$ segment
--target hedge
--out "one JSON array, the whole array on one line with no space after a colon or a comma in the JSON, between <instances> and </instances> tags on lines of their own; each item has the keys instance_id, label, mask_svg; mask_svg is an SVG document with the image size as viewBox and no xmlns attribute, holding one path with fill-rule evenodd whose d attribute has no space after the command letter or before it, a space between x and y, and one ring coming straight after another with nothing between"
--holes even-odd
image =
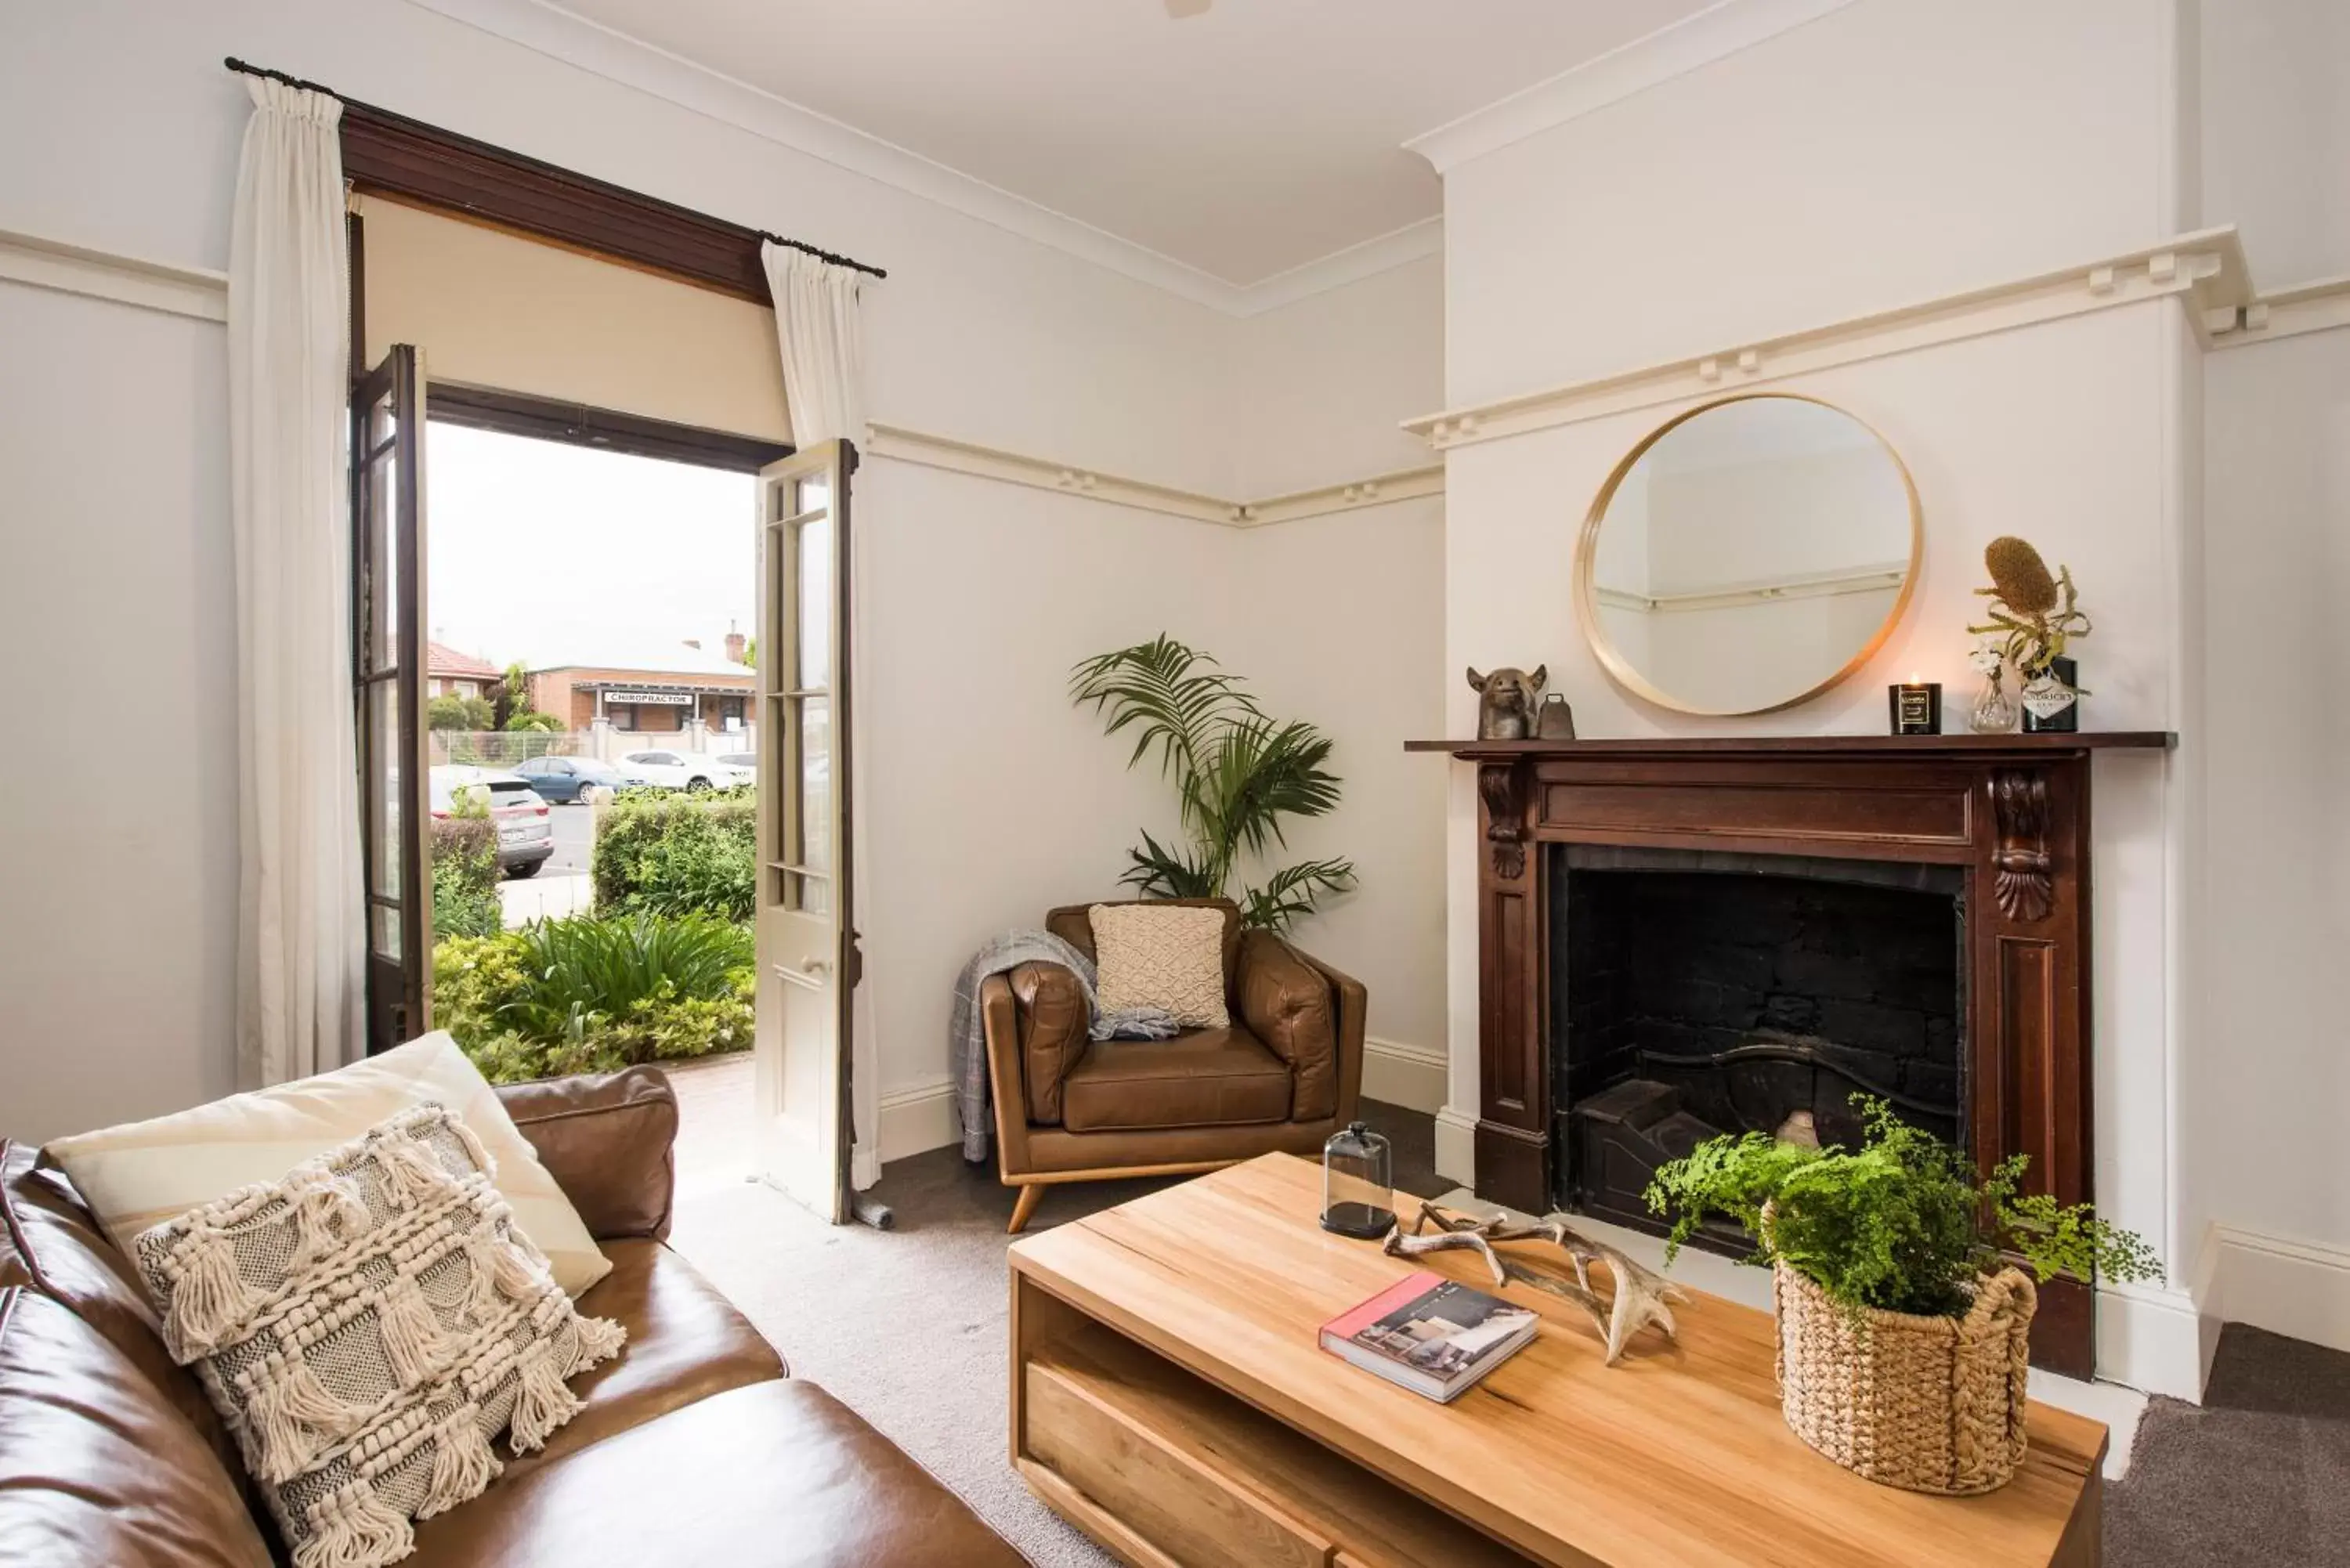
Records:
<instances>
[{"instance_id":1,"label":"hedge","mask_svg":"<svg viewBox=\"0 0 2350 1568\"><path fill-rule=\"evenodd\" d=\"M755 802L749 787L719 794L630 794L603 811L598 824L591 869L595 909L599 916L646 913L674 916L700 912L737 922L753 916L757 867Z\"/></svg>"},{"instance_id":2,"label":"hedge","mask_svg":"<svg viewBox=\"0 0 2350 1568\"><path fill-rule=\"evenodd\" d=\"M462 804L454 815L432 819L431 846L432 930L436 940L456 937L484 937L500 931L503 924L496 827L483 807L466 810Z\"/></svg>"}]
</instances>

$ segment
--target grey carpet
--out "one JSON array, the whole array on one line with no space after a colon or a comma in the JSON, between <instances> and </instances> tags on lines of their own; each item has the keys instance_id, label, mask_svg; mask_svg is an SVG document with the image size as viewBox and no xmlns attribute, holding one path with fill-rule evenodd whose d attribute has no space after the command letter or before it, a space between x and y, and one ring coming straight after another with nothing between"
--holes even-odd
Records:
<instances>
[{"instance_id":1,"label":"grey carpet","mask_svg":"<svg viewBox=\"0 0 2350 1568\"><path fill-rule=\"evenodd\" d=\"M1033 1499L1007 1465L1005 1233L1013 1194L948 1147L889 1165L878 1192L896 1212L895 1231L824 1226L773 1190L743 1180L749 1154L747 1060L675 1073L684 1116L675 1241L785 1353L796 1372L823 1384L938 1476L1042 1568L1105 1568L1111 1561ZM2206 1406L2156 1399L2141 1425L2130 1472L2106 1498L2104 1560L2114 1568L2201 1568L2213 1564L2350 1568L2350 1356L2232 1324L2223 1335ZM1367 1105L1365 1116L1395 1140L1397 1186L1428 1197L1451 1188L1433 1171L1433 1118L1396 1106ZM1046 1230L1164 1185L1132 1180L1056 1189L1045 1195L1030 1229Z\"/></svg>"},{"instance_id":2,"label":"grey carpet","mask_svg":"<svg viewBox=\"0 0 2350 1568\"><path fill-rule=\"evenodd\" d=\"M750 1139L736 1120L749 1098L747 1063L675 1073L684 1123L680 1141L680 1192L672 1244L697 1264L783 1352L795 1373L824 1385L954 1490L1041 1568L1107 1568L1111 1560L1035 1501L1008 1466L1006 1363L1008 1290L1003 1255L1013 1196L989 1168L972 1169L950 1147L889 1164L876 1194L893 1207L894 1231L825 1226L772 1189L743 1179ZM1428 1197L1450 1188L1433 1170L1433 1118L1371 1102L1362 1114L1394 1139L1398 1187ZM1150 1180L1082 1184L1048 1189L1031 1220L1034 1233L1168 1185Z\"/></svg>"},{"instance_id":3,"label":"grey carpet","mask_svg":"<svg viewBox=\"0 0 2350 1568\"><path fill-rule=\"evenodd\" d=\"M2104 1560L2114 1568L2202 1568L2208 1564L2350 1566L2350 1355L2235 1324L2223 1330L2202 1407L2162 1397L2151 1401L2139 1428L2129 1472L2107 1493Z\"/></svg>"}]
</instances>

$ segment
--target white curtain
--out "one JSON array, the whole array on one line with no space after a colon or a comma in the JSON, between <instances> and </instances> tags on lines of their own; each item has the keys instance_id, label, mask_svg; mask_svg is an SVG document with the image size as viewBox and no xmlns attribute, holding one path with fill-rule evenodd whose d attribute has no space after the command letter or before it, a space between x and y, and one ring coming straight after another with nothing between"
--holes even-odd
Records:
<instances>
[{"instance_id":1,"label":"white curtain","mask_svg":"<svg viewBox=\"0 0 2350 1568\"><path fill-rule=\"evenodd\" d=\"M348 289L338 99L272 81L247 78L255 108L244 136L234 213L228 307L232 501L238 600L240 826L238 1073L242 1086L259 1086L331 1069L363 1053L364 940L351 668L346 431Z\"/></svg>"},{"instance_id":2,"label":"white curtain","mask_svg":"<svg viewBox=\"0 0 2350 1568\"><path fill-rule=\"evenodd\" d=\"M859 297L866 275L768 241L761 252L775 303L787 411L795 444L802 450L829 439L864 440L864 363ZM866 701L853 701L849 712L852 908L860 936L867 978L852 997L852 1113L856 1151L852 1177L858 1189L871 1186L879 1174L878 1048L871 999L883 969L869 933L875 929L867 779L874 765ZM861 668L869 582L865 529L859 525L848 533L851 598L846 637Z\"/></svg>"}]
</instances>

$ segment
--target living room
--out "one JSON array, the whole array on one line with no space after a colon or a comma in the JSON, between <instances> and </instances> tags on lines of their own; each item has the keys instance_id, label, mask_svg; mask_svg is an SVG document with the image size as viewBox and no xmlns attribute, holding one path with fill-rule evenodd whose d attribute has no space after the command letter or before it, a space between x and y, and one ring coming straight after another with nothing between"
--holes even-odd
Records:
<instances>
[{"instance_id":1,"label":"living room","mask_svg":"<svg viewBox=\"0 0 2350 1568\"><path fill-rule=\"evenodd\" d=\"M0 1L0 485L11 527L0 651L137 703L149 764L18 791L5 841L10 1254L0 1257L0 1406L55 1410L32 1368L120 1353L163 1397L123 1423L218 1487L73 1511L92 1477L0 1442L28 1549L0 1502L1 1562L451 1561L1836 1561L1791 1511L1846 1522L1851 1559L2167 1563L2342 1561L2338 1477L2350 1458L2350 1198L2332 1153L2347 1085L2324 979L2346 918L2331 798L2350 294L2350 18L2328 0L1625 0L1622 4L1063 0L995 8L565 0ZM768 475L743 826L746 1052L705 1067L674 1043L585 1049L594 1015L547 1010L526 1084L482 1084L463 1031L432 1085L460 1127L424 1127L377 1058L451 1023L435 929L421 682L398 649L430 633L424 431L470 407L475 423ZM510 1224L580 1303L562 1378L494 1446L442 1441L421 1523L347 1505L332 1557L281 1452L253 1471L234 1387L164 1317L98 1173L107 1139L355 1073L373 1087L236 1163L174 1145L134 1209L160 1229L362 1137L499 1157ZM1870 1136L1844 1108L1856 1090L2033 1198L2093 1206L2103 1227L2034 1282L2030 1421L2005 1486L1897 1489L1807 1444L1773 1362L1774 1281L1722 1202L1668 1270L1654 1191L1704 1133L1752 1132L1805 1161ZM1315 1348L1314 1328L1415 1267L1540 1306L1542 1333L1461 1404L1421 1408ZM1812 535L1816 496L1669 559L1668 499L1715 495L1761 444L1875 467L1867 544L1835 571L1759 547ZM1173 1424L1306 1477L1236 1523L1147 1466L1092 1476L1085 1453L1166 1436L1102 1387L1127 1376ZM1326 1143L1358 1117L1381 1137L1398 1251L1425 1218L1462 1241L1403 1260L1314 1226ZM490 285L479 257L402 305L393 224L413 213L598 286ZM1128 899L1235 898L1182 939L1205 1001L1121 985ZM1104 1251L1153 1237L1255 1296L1160 1321L1120 1295ZM1591 1445L1666 1455L1735 1397L1749 1472L1602 1486ZM1295 723L1285 805L1233 806L1188 746L1255 744ZM1557 1375L1584 1417L1545 1407L1522 1493L1492 1425L1506 1398ZM122 704L61 704L41 725L58 756L111 757ZM808 1479L800 1516L743 1491L752 1459ZM632 1469L675 1487L675 1505L588 1506ZM1248 1361L1249 1312L1295 1309L1291 1350ZM25 1240L54 1223L89 1242L69 1265ZM1627 1339L1607 1317L1682 1293ZM1817 631L1817 669L1769 674ZM477 357L501 315L513 369ZM319 1239L362 1221L320 1197ZM2012 1231L1975 1261L2033 1262Z\"/></svg>"}]
</instances>

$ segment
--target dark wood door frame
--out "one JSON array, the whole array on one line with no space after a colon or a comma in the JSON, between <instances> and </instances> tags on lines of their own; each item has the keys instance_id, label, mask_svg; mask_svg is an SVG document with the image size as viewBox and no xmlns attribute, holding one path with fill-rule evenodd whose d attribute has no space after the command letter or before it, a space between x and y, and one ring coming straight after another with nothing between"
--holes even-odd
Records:
<instances>
[{"instance_id":1,"label":"dark wood door frame","mask_svg":"<svg viewBox=\"0 0 2350 1568\"><path fill-rule=\"evenodd\" d=\"M527 394L435 381L431 386L431 418L436 421L751 474L795 452L794 445Z\"/></svg>"},{"instance_id":2,"label":"dark wood door frame","mask_svg":"<svg viewBox=\"0 0 2350 1568\"><path fill-rule=\"evenodd\" d=\"M1962 1027L1970 1083L1970 1140L1983 1167L2017 1152L2032 1158L2027 1187L2069 1204L2092 1199L2090 837L2090 752L2106 745L2168 746L2162 734L1950 737L1948 743L1874 737L1586 742L1412 742L1412 749L1446 750L1478 765L1481 836L1478 886L1481 1118L1474 1136L1478 1194L1535 1213L1552 1208L1557 1189L1548 987L1548 844L1595 844L1941 864L1966 871L1967 992ZM2086 1282L2062 1278L2043 1286L2033 1344L2034 1364L2085 1379L2094 1374L2094 1294Z\"/></svg>"}]
</instances>

